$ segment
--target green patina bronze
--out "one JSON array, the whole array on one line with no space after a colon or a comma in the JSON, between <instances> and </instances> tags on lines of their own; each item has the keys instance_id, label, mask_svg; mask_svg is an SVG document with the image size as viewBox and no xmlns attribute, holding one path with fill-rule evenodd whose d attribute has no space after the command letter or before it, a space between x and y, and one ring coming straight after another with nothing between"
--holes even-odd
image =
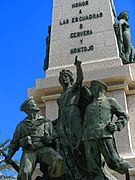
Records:
<instances>
[{"instance_id":1,"label":"green patina bronze","mask_svg":"<svg viewBox=\"0 0 135 180\"><path fill-rule=\"evenodd\" d=\"M114 134L116 131L120 131L124 128L128 121L128 116L125 111L117 101L113 98L109 98L105 96L105 92L107 91L107 86L103 82L97 81L92 81L91 84L90 89L86 88L85 87L84 95L87 95L87 101L90 99L90 100L87 104L85 111L84 120L82 130L83 128L83 135L82 139L84 142L86 159L87 167L90 177L91 180L111 180L115 177L111 177L104 168L105 161L109 168L110 168L117 172L123 174L127 174L129 167L130 169L130 165L119 156L116 145L115 141ZM116 122L112 122L114 114L117 118ZM87 92L87 94L86 93L86 89L90 93Z\"/></svg>"},{"instance_id":2,"label":"green patina bronze","mask_svg":"<svg viewBox=\"0 0 135 180\"><path fill-rule=\"evenodd\" d=\"M130 26L128 22L128 12L121 12L118 17L118 25L117 23L114 25L117 38L118 44L120 55L121 59L122 57L123 64L126 64L135 62L135 51L131 41L131 37Z\"/></svg>"},{"instance_id":3,"label":"green patina bronze","mask_svg":"<svg viewBox=\"0 0 135 180\"><path fill-rule=\"evenodd\" d=\"M7 161L11 159L17 150L21 147L23 151L17 180L31 180L34 171L38 162L40 165L40 169L43 173L43 177L38 176L36 180L86 180L118 180L114 177L113 177L105 167L105 163L110 168L118 173L125 174L129 177L128 170L131 166L119 156L114 136L116 131L120 131L124 128L128 121L128 115L119 103L113 98L106 97L105 94L108 88L106 84L100 81L95 80L91 81L90 88L83 84L83 74L81 66L81 62L76 55L75 63L77 74L76 82L74 82L73 74L70 70L64 69L60 72L59 81L63 89L63 91L57 101L59 109L59 115L56 121L52 122L44 117L39 115L40 110L37 104L32 97L25 100L19 109L25 112L28 116L18 124L14 133L13 139L10 144ZM117 118L115 122L112 120L115 115ZM54 123L55 127L53 127Z\"/></svg>"},{"instance_id":4,"label":"green patina bronze","mask_svg":"<svg viewBox=\"0 0 135 180\"><path fill-rule=\"evenodd\" d=\"M128 116L125 111L117 101L113 98L108 98L104 95L107 90L107 85L102 82L98 81L92 81L90 88L82 85L83 75L81 67L81 61L77 60L76 56L75 64L77 68L77 78L75 84L74 82L73 75L71 71L65 69L60 72L59 81L63 88L63 92L58 99L59 112L59 116L57 122L56 129L58 134L59 140L57 145L58 151L61 155L64 161L64 180L69 180L67 179L76 180L116 180L105 168L105 162L108 166L108 167L119 173L124 174L128 172L130 165L119 156L116 145L115 140L114 133L124 128L128 121ZM112 122L114 114L117 118L116 122Z\"/></svg>"},{"instance_id":5,"label":"green patina bronze","mask_svg":"<svg viewBox=\"0 0 135 180\"><path fill-rule=\"evenodd\" d=\"M18 124L14 133L13 140L11 141L8 153L9 158L12 158L16 151L21 147L23 151L22 157L20 163L20 169L18 175L18 180L31 180L34 169L35 170L37 163L40 163L40 168L43 172L47 171L49 177L55 178L56 177L60 177L62 174L62 158L59 153L56 152L53 147L54 147L55 140L56 138L56 134L53 128L53 126L50 120L48 120L44 117L39 115L39 110L40 110L33 98L28 98L21 106L20 110L25 112L28 116L22 121Z\"/></svg>"},{"instance_id":6,"label":"green patina bronze","mask_svg":"<svg viewBox=\"0 0 135 180\"><path fill-rule=\"evenodd\" d=\"M63 69L60 73L59 80L63 88L63 91L57 101L59 109L59 116L57 122L56 129L58 134L59 140L58 146L57 149L58 151L61 155L64 161L64 180L73 180L86 179L86 173L81 162L80 158L78 153L76 153L76 149L78 142L79 139L81 138L82 130L81 126L82 122L81 114L80 110L78 106L79 102L81 88L82 86L83 76L81 66L81 61L77 60L77 56L75 62L75 63L77 71L77 78L75 82L74 84L74 82L73 75L71 71Z\"/></svg>"}]
</instances>

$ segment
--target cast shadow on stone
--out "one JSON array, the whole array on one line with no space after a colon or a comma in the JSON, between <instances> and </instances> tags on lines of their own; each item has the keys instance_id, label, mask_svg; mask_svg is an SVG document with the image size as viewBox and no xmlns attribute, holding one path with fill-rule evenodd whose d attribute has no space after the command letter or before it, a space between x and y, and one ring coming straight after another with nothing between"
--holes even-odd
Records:
<instances>
[{"instance_id":1,"label":"cast shadow on stone","mask_svg":"<svg viewBox=\"0 0 135 180\"><path fill-rule=\"evenodd\" d=\"M45 56L43 69L44 71L48 71L47 70L49 67L49 56L50 52L49 54L50 50L50 46L51 34L51 25L49 25L48 28L48 34L46 38L46 55Z\"/></svg>"}]
</instances>

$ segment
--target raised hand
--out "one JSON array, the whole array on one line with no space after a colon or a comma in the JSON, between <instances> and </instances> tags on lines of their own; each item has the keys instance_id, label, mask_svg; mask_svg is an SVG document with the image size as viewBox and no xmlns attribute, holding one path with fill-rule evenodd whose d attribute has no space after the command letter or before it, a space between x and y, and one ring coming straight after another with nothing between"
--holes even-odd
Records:
<instances>
[{"instance_id":1,"label":"raised hand","mask_svg":"<svg viewBox=\"0 0 135 180\"><path fill-rule=\"evenodd\" d=\"M78 56L76 56L75 59L74 65L79 66L77 65L81 65L81 61L79 59L78 61Z\"/></svg>"}]
</instances>

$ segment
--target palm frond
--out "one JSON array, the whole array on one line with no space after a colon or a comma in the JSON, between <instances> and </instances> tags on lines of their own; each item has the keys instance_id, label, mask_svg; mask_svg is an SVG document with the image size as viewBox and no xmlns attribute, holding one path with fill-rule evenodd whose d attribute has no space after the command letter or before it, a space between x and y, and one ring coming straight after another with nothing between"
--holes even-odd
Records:
<instances>
[{"instance_id":1,"label":"palm frond","mask_svg":"<svg viewBox=\"0 0 135 180\"><path fill-rule=\"evenodd\" d=\"M4 152L8 150L9 146L10 145L7 146L2 148L2 149Z\"/></svg>"},{"instance_id":2,"label":"palm frond","mask_svg":"<svg viewBox=\"0 0 135 180\"><path fill-rule=\"evenodd\" d=\"M0 180L10 180L17 179L17 177L15 176L10 176L4 175L0 175Z\"/></svg>"},{"instance_id":3,"label":"palm frond","mask_svg":"<svg viewBox=\"0 0 135 180\"><path fill-rule=\"evenodd\" d=\"M11 165L7 164L4 162L5 158L4 159L1 153L0 156L0 180L12 180L17 179L16 174L17 176L16 172ZM8 139L4 141L5 142L0 143L0 149L2 149L2 151L6 153L7 149L8 151L9 145L6 145L9 143L10 139ZM19 161L15 160L15 161L19 166Z\"/></svg>"},{"instance_id":4,"label":"palm frond","mask_svg":"<svg viewBox=\"0 0 135 180\"><path fill-rule=\"evenodd\" d=\"M12 170L12 166L7 164L5 164L3 163L0 167L0 171L11 170Z\"/></svg>"},{"instance_id":5,"label":"palm frond","mask_svg":"<svg viewBox=\"0 0 135 180\"><path fill-rule=\"evenodd\" d=\"M3 143L0 143L0 148L3 148L9 141L10 143L10 139L5 140Z\"/></svg>"}]
</instances>

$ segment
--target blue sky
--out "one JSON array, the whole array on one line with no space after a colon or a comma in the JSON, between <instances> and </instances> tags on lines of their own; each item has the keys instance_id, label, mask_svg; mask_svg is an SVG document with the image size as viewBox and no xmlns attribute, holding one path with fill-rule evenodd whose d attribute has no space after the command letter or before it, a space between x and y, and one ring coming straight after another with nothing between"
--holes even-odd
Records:
<instances>
[{"instance_id":1,"label":"blue sky","mask_svg":"<svg viewBox=\"0 0 135 180\"><path fill-rule=\"evenodd\" d=\"M0 106L1 119L0 132L0 141L6 138L11 138L16 125L26 116L19 110L21 104L27 96L27 88L35 86L35 79L44 77L43 66L43 62L45 54L45 37L46 39L48 25L51 24L52 6L52 0L39 0L41 1L33 0L0 0L0 63L1 61L0 70L0 97L1 101ZM116 6L117 14L125 10L129 12L130 19L129 19L133 41L135 47L135 4L134 0L114 0Z\"/></svg>"}]
</instances>

